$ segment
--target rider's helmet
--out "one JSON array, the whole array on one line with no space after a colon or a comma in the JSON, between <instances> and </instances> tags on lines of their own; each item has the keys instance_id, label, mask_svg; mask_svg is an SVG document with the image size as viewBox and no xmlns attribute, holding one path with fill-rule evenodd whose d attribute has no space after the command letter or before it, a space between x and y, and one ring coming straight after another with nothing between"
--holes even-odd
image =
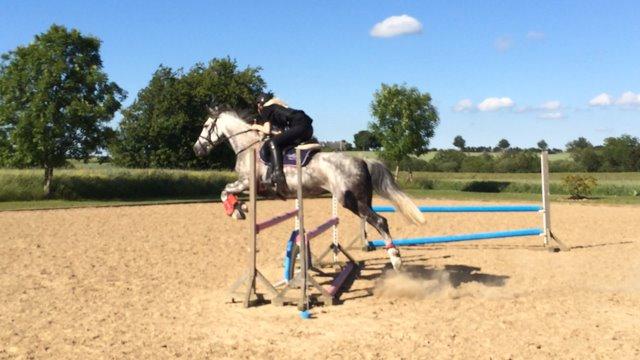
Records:
<instances>
[{"instance_id":1,"label":"rider's helmet","mask_svg":"<svg viewBox=\"0 0 640 360\"><path fill-rule=\"evenodd\" d=\"M271 97L268 93L260 93L256 98L256 105L264 105L264 103L268 101Z\"/></svg>"}]
</instances>

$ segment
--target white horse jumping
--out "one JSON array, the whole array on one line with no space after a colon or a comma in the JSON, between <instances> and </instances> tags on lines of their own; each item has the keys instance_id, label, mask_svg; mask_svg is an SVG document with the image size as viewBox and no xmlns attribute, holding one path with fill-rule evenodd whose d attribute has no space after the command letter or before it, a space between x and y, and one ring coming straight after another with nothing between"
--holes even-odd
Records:
<instances>
[{"instance_id":1,"label":"white horse jumping","mask_svg":"<svg viewBox=\"0 0 640 360\"><path fill-rule=\"evenodd\" d=\"M386 243L386 249L392 265L396 270L400 269L402 263L399 250L393 245L386 219L372 210L372 196L373 192L393 203L405 217L417 224L424 223L423 215L407 195L400 190L390 172L380 161L368 159L365 160L337 152L320 152L315 154L303 169L302 184L305 195L317 195L328 192L332 193L341 205L363 219L378 231ZM237 159L235 169L239 180L226 185L223 194L239 194L248 189L249 181L249 149L260 149L265 139L257 132L251 129L248 113L227 108L209 109L209 116L193 148L197 156L201 157L207 155L216 146L227 139L236 154ZM259 193L265 194L269 192L270 186L265 183L265 176L268 166L259 160L257 167ZM294 166L285 166L284 171L293 197L297 189L296 170Z\"/></svg>"}]
</instances>

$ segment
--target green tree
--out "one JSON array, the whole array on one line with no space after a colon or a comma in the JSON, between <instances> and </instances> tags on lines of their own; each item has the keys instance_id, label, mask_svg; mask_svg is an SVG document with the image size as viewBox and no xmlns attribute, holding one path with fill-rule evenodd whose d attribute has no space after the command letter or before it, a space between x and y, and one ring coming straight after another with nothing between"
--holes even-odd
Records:
<instances>
[{"instance_id":1,"label":"green tree","mask_svg":"<svg viewBox=\"0 0 640 360\"><path fill-rule=\"evenodd\" d=\"M408 87L404 85L390 85L382 84L380 89L374 93L374 98L371 104L371 111L376 120L370 124L370 129L376 138L380 140L382 146L381 157L394 162L396 166L396 179L400 162L411 154L418 156L427 151L430 139L434 134L435 128L440 121L436 109L431 103L431 97L429 93L422 93L415 87Z\"/></svg>"},{"instance_id":2,"label":"green tree","mask_svg":"<svg viewBox=\"0 0 640 360\"><path fill-rule=\"evenodd\" d=\"M464 151L466 146L466 142L464 138L460 135L459 135L455 137L453 143L454 146L460 149L460 151Z\"/></svg>"},{"instance_id":3,"label":"green tree","mask_svg":"<svg viewBox=\"0 0 640 360\"><path fill-rule=\"evenodd\" d=\"M494 172L495 161L494 157L487 153L482 154L477 156L466 156L462 162L459 171L464 172L484 172L482 173Z\"/></svg>"},{"instance_id":4,"label":"green tree","mask_svg":"<svg viewBox=\"0 0 640 360\"><path fill-rule=\"evenodd\" d=\"M540 172L540 163L539 156L537 153L530 151L505 151L495 160L494 169L495 172L506 173L513 173L536 172Z\"/></svg>"},{"instance_id":5,"label":"green tree","mask_svg":"<svg viewBox=\"0 0 640 360\"><path fill-rule=\"evenodd\" d=\"M594 172L599 171L602 166L603 161L602 157L590 142L585 137L581 137L566 144L566 150L570 153L573 160L583 169L589 172Z\"/></svg>"},{"instance_id":6,"label":"green tree","mask_svg":"<svg viewBox=\"0 0 640 360\"><path fill-rule=\"evenodd\" d=\"M503 138L503 139L500 140L497 145L497 148L503 151L511 147L509 141Z\"/></svg>"},{"instance_id":7,"label":"green tree","mask_svg":"<svg viewBox=\"0 0 640 360\"><path fill-rule=\"evenodd\" d=\"M349 142L345 140L341 140L340 143L340 151L352 151L353 149L353 145Z\"/></svg>"},{"instance_id":8,"label":"green tree","mask_svg":"<svg viewBox=\"0 0 640 360\"><path fill-rule=\"evenodd\" d=\"M19 47L3 55L0 69L0 144L6 150L0 150L0 157L6 165L19 166L39 166L44 168L44 191L46 196L50 195L54 168L64 165L68 158L86 158L106 144L107 123L121 106L126 94L116 83L110 82L102 67L100 52L100 40L92 36L85 36L75 29L69 30L62 26L52 25L47 32L37 35L31 44Z\"/></svg>"},{"instance_id":9,"label":"green tree","mask_svg":"<svg viewBox=\"0 0 640 360\"><path fill-rule=\"evenodd\" d=\"M354 145L357 150L366 151L374 150L380 148L380 143L376 137L368 130L362 130L355 134L354 135Z\"/></svg>"},{"instance_id":10,"label":"green tree","mask_svg":"<svg viewBox=\"0 0 640 360\"><path fill-rule=\"evenodd\" d=\"M633 137L629 135L623 135L619 137L609 137L604 140L604 145L602 149L602 155L606 171L640 171L640 143L637 137Z\"/></svg>"},{"instance_id":11,"label":"green tree","mask_svg":"<svg viewBox=\"0 0 640 360\"><path fill-rule=\"evenodd\" d=\"M115 163L123 166L134 167L207 168L232 168L236 158L228 146L220 146L214 149L208 157L201 159L195 156L192 147L200 132L207 115L205 105L210 104L212 97L217 104L225 104L240 109L247 108L252 109L254 100L259 92L263 91L266 84L259 74L260 68L249 67L239 70L236 61L229 58L211 60L207 65L197 64L185 74L182 70L175 70L161 65L153 75L148 85L140 91L134 103L124 110L117 139L109 149L113 154Z\"/></svg>"},{"instance_id":12,"label":"green tree","mask_svg":"<svg viewBox=\"0 0 640 360\"><path fill-rule=\"evenodd\" d=\"M579 137L579 138L570 142L566 144L566 151L571 152L576 151L574 150L589 148L594 146L584 137Z\"/></svg>"},{"instance_id":13,"label":"green tree","mask_svg":"<svg viewBox=\"0 0 640 360\"><path fill-rule=\"evenodd\" d=\"M439 171L446 172L456 172L460 171L461 166L464 161L468 156L462 152L454 150L448 149L450 150L443 150L437 151L434 157L430 162L431 166Z\"/></svg>"},{"instance_id":14,"label":"green tree","mask_svg":"<svg viewBox=\"0 0 640 360\"><path fill-rule=\"evenodd\" d=\"M544 151L548 149L548 146L547 142L543 139L537 143L538 150L539 148L542 151Z\"/></svg>"},{"instance_id":15,"label":"green tree","mask_svg":"<svg viewBox=\"0 0 640 360\"><path fill-rule=\"evenodd\" d=\"M10 162L11 152L11 144L10 144L7 132L0 124L0 166L4 166Z\"/></svg>"}]
</instances>

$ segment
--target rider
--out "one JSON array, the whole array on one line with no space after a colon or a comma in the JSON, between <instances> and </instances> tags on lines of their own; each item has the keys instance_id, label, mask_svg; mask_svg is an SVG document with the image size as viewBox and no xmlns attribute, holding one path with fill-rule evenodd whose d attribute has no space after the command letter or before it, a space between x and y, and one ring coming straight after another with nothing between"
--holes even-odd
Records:
<instances>
[{"instance_id":1,"label":"rider","mask_svg":"<svg viewBox=\"0 0 640 360\"><path fill-rule=\"evenodd\" d=\"M258 124L252 125L253 129L258 130L268 135L273 135L266 145L270 149L271 155L270 166L272 170L271 181L275 186L275 190L278 195L284 197L289 192L286 182L286 178L283 171L283 150L300 144L311 139L313 135L312 120L304 111L289 108L286 104L277 98L273 98L269 100L267 94L261 94L257 99L256 103L259 116L257 120ZM271 126L281 130L279 133L272 131Z\"/></svg>"}]
</instances>

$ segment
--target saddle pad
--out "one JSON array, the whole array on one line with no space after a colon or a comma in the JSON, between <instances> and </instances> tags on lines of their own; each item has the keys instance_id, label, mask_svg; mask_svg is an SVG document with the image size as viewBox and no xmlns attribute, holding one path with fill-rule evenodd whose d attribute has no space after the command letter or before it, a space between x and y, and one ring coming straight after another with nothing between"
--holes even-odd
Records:
<instances>
[{"instance_id":1,"label":"saddle pad","mask_svg":"<svg viewBox=\"0 0 640 360\"><path fill-rule=\"evenodd\" d=\"M296 153L295 148L287 149L283 157L283 166L296 166ZM319 152L319 148L312 148L314 149L301 150L301 154L302 158L301 164L303 167L307 165L312 158L315 153ZM264 152L262 150L260 153L260 159L263 163L268 164L269 162L263 156Z\"/></svg>"},{"instance_id":2,"label":"saddle pad","mask_svg":"<svg viewBox=\"0 0 640 360\"><path fill-rule=\"evenodd\" d=\"M288 149L285 153L283 157L283 166L296 166L296 153L295 148L291 148L293 149ZM314 154L320 150L317 149L311 149L307 150L301 150L301 165L306 166L311 159Z\"/></svg>"}]
</instances>

